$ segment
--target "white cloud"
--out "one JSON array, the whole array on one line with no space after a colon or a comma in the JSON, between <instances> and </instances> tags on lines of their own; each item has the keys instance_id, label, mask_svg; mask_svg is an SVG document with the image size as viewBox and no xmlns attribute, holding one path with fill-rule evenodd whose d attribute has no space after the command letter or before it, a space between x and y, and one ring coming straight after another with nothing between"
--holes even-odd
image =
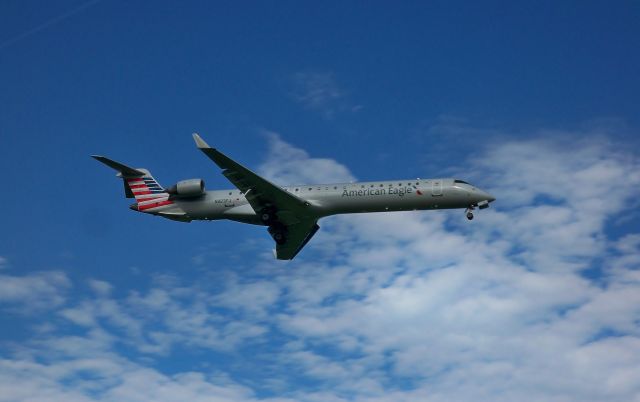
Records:
<instances>
[{"instance_id":1,"label":"white cloud","mask_svg":"<svg viewBox=\"0 0 640 402\"><path fill-rule=\"evenodd\" d=\"M299 72L294 74L292 79L293 87L292 95L293 99L300 103L306 108L319 113L326 119L332 119L337 113L349 111L356 112L362 108L362 105L354 105L349 102L347 94L338 84L333 74L324 72Z\"/></svg>"},{"instance_id":2,"label":"white cloud","mask_svg":"<svg viewBox=\"0 0 640 402\"><path fill-rule=\"evenodd\" d=\"M640 233L622 233L614 239L607 235L611 219L624 212L627 201L640 195L638 162L611 145L582 139L567 152L566 145L553 141L517 141L497 143L469 165L499 199L472 222L467 222L461 211L355 215L322 220L323 229L309 246L310 250L290 264L259 258L253 267L217 266L207 281L186 282L166 277L154 282L150 289L119 297L107 282L89 282L100 297L80 300L57 311L76 327L74 334L58 328L34 339L0 362L0 394L7 400L39 398L74 400L122 400L345 401L629 401L640 400ZM322 181L320 175L350 177L348 169L331 159L307 171L303 167L317 163L307 153L271 136L271 152L262 169L275 181ZM163 373L146 359L173 355L176 348L225 354L234 364L184 368L181 372ZM142 363L117 352L122 345L135 350ZM259 377L244 378L236 365L259 371ZM284 398L257 395L266 388ZM316 173L324 165L330 172Z\"/></svg>"},{"instance_id":3,"label":"white cloud","mask_svg":"<svg viewBox=\"0 0 640 402\"><path fill-rule=\"evenodd\" d=\"M0 401L4 402L61 400L74 402L95 401L171 401L182 400L215 402L256 401L251 390L233 382L196 372L185 372L173 375L167 375L125 359L112 355L93 358L81 358L48 364L33 360L29 361L25 360L20 361L5 359L0 360Z\"/></svg>"},{"instance_id":4,"label":"white cloud","mask_svg":"<svg viewBox=\"0 0 640 402\"><path fill-rule=\"evenodd\" d=\"M397 379L407 378L415 380L414 391L395 394L387 400L414 400L419 393L422 400L506 400L631 400L639 395L638 376L631 366L640 364L638 284L636 272L640 269L637 234L628 235L615 244L618 258L601 260L611 246L604 232L609 218L624 211L628 199L638 196L638 165L632 158L596 143L582 141L569 153L552 141L501 143L475 162L479 172L488 173L498 200L493 211L484 211L473 225L457 223L456 215L437 213L354 216L334 219L324 240L348 249L347 266L331 266L342 259L333 257L326 265L315 263L296 268L295 279L286 282L292 312L279 316L284 330L303 339L381 358L391 355L389 377ZM605 288L580 273L597 263L605 273ZM609 349L628 350L624 357L616 354L603 358ZM582 356L582 364L577 363L574 356ZM610 387L594 386L605 381ZM332 363L340 362L340 352Z\"/></svg>"},{"instance_id":5,"label":"white cloud","mask_svg":"<svg viewBox=\"0 0 640 402\"><path fill-rule=\"evenodd\" d=\"M93 279L88 281L89 285L95 293L99 296L108 296L112 290L112 286L107 282Z\"/></svg>"},{"instance_id":6,"label":"white cloud","mask_svg":"<svg viewBox=\"0 0 640 402\"><path fill-rule=\"evenodd\" d=\"M268 281L259 281L244 283L239 283L236 281L230 281L225 287L224 291L214 297L215 304L221 306L232 309L236 309L249 314L255 317L264 317L277 301L280 295L281 288L275 283Z\"/></svg>"},{"instance_id":7,"label":"white cloud","mask_svg":"<svg viewBox=\"0 0 640 402\"><path fill-rule=\"evenodd\" d=\"M60 315L71 322L90 331L105 331L116 336L116 340L145 354L156 355L168 355L176 345L186 345L193 347L216 350L232 350L241 342L259 338L266 330L255 322L229 321L215 310L220 306L246 309L254 315L260 308L258 302L268 303L274 297L269 290L262 292L259 285L251 289L241 288L237 295L232 288L220 295L211 295L199 289L169 286L152 287L146 294L135 291L123 299L117 299L103 293L99 298L85 300L75 306L60 311ZM249 297L254 303L242 299L243 294ZM105 288L107 283L100 283L100 288ZM90 286L96 287L95 280ZM250 295L248 290L254 293Z\"/></svg>"},{"instance_id":8,"label":"white cloud","mask_svg":"<svg viewBox=\"0 0 640 402\"><path fill-rule=\"evenodd\" d=\"M311 158L306 151L295 147L290 144L283 141L277 133L267 132L267 136L269 148L266 160L260 167L259 170L266 178L282 185L346 182L353 180L354 178L345 166L331 159L319 158Z\"/></svg>"},{"instance_id":9,"label":"white cloud","mask_svg":"<svg viewBox=\"0 0 640 402\"><path fill-rule=\"evenodd\" d=\"M57 271L47 271L45 272L37 272L22 276L4 275L0 275L0 306L11 310L27 312L33 310L53 308L63 304L65 300L65 294L72 284L64 273Z\"/></svg>"}]
</instances>

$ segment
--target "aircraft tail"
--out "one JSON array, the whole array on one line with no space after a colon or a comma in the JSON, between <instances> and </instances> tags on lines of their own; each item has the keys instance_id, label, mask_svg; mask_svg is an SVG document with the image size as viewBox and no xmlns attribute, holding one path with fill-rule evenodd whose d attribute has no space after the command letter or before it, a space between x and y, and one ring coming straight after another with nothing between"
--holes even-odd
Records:
<instances>
[{"instance_id":1,"label":"aircraft tail","mask_svg":"<svg viewBox=\"0 0 640 402\"><path fill-rule=\"evenodd\" d=\"M131 208L141 212L156 212L165 209L164 207L174 204L169 198L170 196L160 184L156 181L148 170L140 168L135 169L105 157L104 156L92 155L93 158L118 171L117 176L123 179L125 195L128 198L135 198L136 202Z\"/></svg>"}]
</instances>

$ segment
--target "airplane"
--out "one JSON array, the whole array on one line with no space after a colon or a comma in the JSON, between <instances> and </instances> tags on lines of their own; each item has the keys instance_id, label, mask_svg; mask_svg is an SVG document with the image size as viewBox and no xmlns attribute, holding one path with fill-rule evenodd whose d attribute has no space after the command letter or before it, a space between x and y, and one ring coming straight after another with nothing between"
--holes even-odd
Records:
<instances>
[{"instance_id":1,"label":"airplane","mask_svg":"<svg viewBox=\"0 0 640 402\"><path fill-rule=\"evenodd\" d=\"M204 181L200 179L183 180L168 188L162 187L147 169L133 168L100 155L91 155L97 160L117 171L117 176L123 179L125 196L137 201L129 207L135 211L183 222L195 220L217 220L226 219L238 222L266 226L276 245L274 253L278 260L292 260L319 230L318 219L336 214L465 208L466 218L472 221L474 209L486 209L496 199L490 194L460 179L409 179L386 181L279 186L255 173L207 144L198 134L194 132L193 137L198 148L222 170L222 174L234 185L236 189L206 191Z\"/></svg>"}]
</instances>

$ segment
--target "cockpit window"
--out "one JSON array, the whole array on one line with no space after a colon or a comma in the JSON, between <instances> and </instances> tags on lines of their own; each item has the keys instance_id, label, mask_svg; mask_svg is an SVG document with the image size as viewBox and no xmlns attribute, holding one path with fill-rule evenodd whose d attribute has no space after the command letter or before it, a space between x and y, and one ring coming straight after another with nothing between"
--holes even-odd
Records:
<instances>
[{"instance_id":1,"label":"cockpit window","mask_svg":"<svg viewBox=\"0 0 640 402\"><path fill-rule=\"evenodd\" d=\"M454 183L458 183L470 185L470 184L464 181L460 180L456 180L458 179L454 180Z\"/></svg>"}]
</instances>

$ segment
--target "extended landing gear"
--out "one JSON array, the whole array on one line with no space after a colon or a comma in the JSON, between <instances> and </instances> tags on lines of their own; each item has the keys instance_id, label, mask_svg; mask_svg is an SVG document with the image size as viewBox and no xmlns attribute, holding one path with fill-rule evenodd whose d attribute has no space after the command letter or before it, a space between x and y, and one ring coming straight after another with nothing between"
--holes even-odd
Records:
<instances>
[{"instance_id":1,"label":"extended landing gear","mask_svg":"<svg viewBox=\"0 0 640 402\"><path fill-rule=\"evenodd\" d=\"M260 217L262 221L265 225L270 225L276 221L277 217L276 212L274 209L270 208L265 208L262 212L260 216Z\"/></svg>"},{"instance_id":2,"label":"extended landing gear","mask_svg":"<svg viewBox=\"0 0 640 402\"><path fill-rule=\"evenodd\" d=\"M274 224L270 226L269 225L268 231L274 240L277 244L284 244L286 241L286 228L284 225L280 224Z\"/></svg>"},{"instance_id":3,"label":"extended landing gear","mask_svg":"<svg viewBox=\"0 0 640 402\"><path fill-rule=\"evenodd\" d=\"M273 235L274 240L279 244L283 244L285 241L285 237L284 233L280 232L275 232Z\"/></svg>"},{"instance_id":4,"label":"extended landing gear","mask_svg":"<svg viewBox=\"0 0 640 402\"><path fill-rule=\"evenodd\" d=\"M260 217L261 221L268 227L268 231L276 243L280 245L284 244L287 240L287 227L279 221L276 212L275 208L266 208L261 212Z\"/></svg>"},{"instance_id":5,"label":"extended landing gear","mask_svg":"<svg viewBox=\"0 0 640 402\"><path fill-rule=\"evenodd\" d=\"M468 220L473 220L474 216L473 211L477 208L481 210L488 208L491 201L495 200L496 199L489 195L487 196L491 198L472 204L468 206L465 212Z\"/></svg>"},{"instance_id":6,"label":"extended landing gear","mask_svg":"<svg viewBox=\"0 0 640 402\"><path fill-rule=\"evenodd\" d=\"M475 209L473 205L470 205L466 210L466 216L468 220L473 220L474 216L473 212L471 212Z\"/></svg>"}]
</instances>

